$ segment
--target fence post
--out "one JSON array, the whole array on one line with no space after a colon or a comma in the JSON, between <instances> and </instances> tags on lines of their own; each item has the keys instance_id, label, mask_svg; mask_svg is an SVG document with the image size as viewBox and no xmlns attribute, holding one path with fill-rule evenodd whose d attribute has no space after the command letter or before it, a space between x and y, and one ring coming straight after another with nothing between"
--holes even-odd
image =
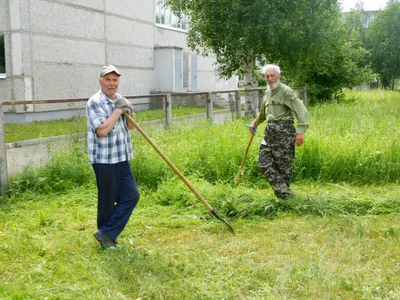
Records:
<instances>
[{"instance_id":1,"label":"fence post","mask_svg":"<svg viewBox=\"0 0 400 300\"><path fill-rule=\"evenodd\" d=\"M241 118L241 102L240 91L238 90L236 91L235 92L235 102L236 112L236 116L237 118Z\"/></svg>"},{"instance_id":2,"label":"fence post","mask_svg":"<svg viewBox=\"0 0 400 300\"><path fill-rule=\"evenodd\" d=\"M165 94L167 95L163 96L163 106L165 121L165 128L167 129L171 129L172 113L172 99L171 94Z\"/></svg>"},{"instance_id":3,"label":"fence post","mask_svg":"<svg viewBox=\"0 0 400 300\"><path fill-rule=\"evenodd\" d=\"M208 120L212 123L213 123L213 103L212 94L211 92L207 92L206 95L206 115Z\"/></svg>"},{"instance_id":4,"label":"fence post","mask_svg":"<svg viewBox=\"0 0 400 300\"><path fill-rule=\"evenodd\" d=\"M304 90L303 88L304 94L304 98L303 96L304 100L303 98L304 104L305 105L307 105L307 86L304 86Z\"/></svg>"},{"instance_id":5,"label":"fence post","mask_svg":"<svg viewBox=\"0 0 400 300\"><path fill-rule=\"evenodd\" d=\"M4 118L3 107L4 106L0 105L0 195L5 195L7 190L8 182L7 160L6 147L5 139Z\"/></svg>"},{"instance_id":6,"label":"fence post","mask_svg":"<svg viewBox=\"0 0 400 300\"><path fill-rule=\"evenodd\" d=\"M264 89L259 89L258 94L259 98L258 96L258 105L259 105L257 109L257 111L260 111L261 108L264 100L264 91L265 93Z\"/></svg>"}]
</instances>

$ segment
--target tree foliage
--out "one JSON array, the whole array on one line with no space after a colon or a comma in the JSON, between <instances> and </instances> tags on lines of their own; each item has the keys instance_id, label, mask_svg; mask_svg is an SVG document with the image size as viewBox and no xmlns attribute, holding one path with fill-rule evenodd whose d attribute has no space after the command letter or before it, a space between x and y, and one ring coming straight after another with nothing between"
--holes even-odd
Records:
<instances>
[{"instance_id":1,"label":"tree foliage","mask_svg":"<svg viewBox=\"0 0 400 300\"><path fill-rule=\"evenodd\" d=\"M354 85L357 80L355 74L360 70L353 59L356 54L350 50L350 46L346 44L345 33L340 17L339 5L337 0L321 0L317 1L305 0L292 1L285 0L168 0L167 3L178 16L182 11L190 17L190 29L188 33L188 44L191 49L202 55L215 54L219 73L221 77L229 78L240 70L246 70L250 65L253 69L256 62L263 64L267 62L277 63L282 67L283 75L297 85L307 85L314 96L323 99L329 99L344 87Z\"/></svg>"},{"instance_id":2,"label":"tree foliage","mask_svg":"<svg viewBox=\"0 0 400 300\"><path fill-rule=\"evenodd\" d=\"M363 46L361 31L362 23L356 18L350 19L334 18L328 18L329 10L321 11L317 18L324 26L323 30L317 35L313 35L313 43L318 46L309 48L307 52L298 57L297 69L293 70L291 77L298 85L307 85L312 96L311 100L329 100L333 98L340 98L342 93L342 88L350 88L370 80L374 77L368 61L368 52Z\"/></svg>"},{"instance_id":3,"label":"tree foliage","mask_svg":"<svg viewBox=\"0 0 400 300\"><path fill-rule=\"evenodd\" d=\"M368 26L365 26L370 22L368 21L371 17L369 12L365 12L364 7L362 2L358 2L355 8L348 12L343 13L342 17L344 21L347 32L348 38L349 40L355 31L360 35L361 44L365 44L366 38L366 34Z\"/></svg>"},{"instance_id":4,"label":"tree foliage","mask_svg":"<svg viewBox=\"0 0 400 300\"><path fill-rule=\"evenodd\" d=\"M387 8L379 13L369 27L367 34L367 46L370 51L370 57L374 71L381 75L382 83L384 87L388 87L391 81L392 80L400 76L400 0L393 0L388 3Z\"/></svg>"},{"instance_id":5,"label":"tree foliage","mask_svg":"<svg viewBox=\"0 0 400 300\"><path fill-rule=\"evenodd\" d=\"M182 11L190 15L190 30L188 36L188 45L194 50L204 55L211 53L216 54L220 75L228 78L243 66L243 61L253 56L259 61L296 61L296 57L302 52L307 51L312 41L321 31L325 29L323 25L325 17L338 16L337 0L308 1L310 0L291 1L241 0L168 0L167 4L179 15ZM322 11L326 11L324 18L319 18Z\"/></svg>"}]
</instances>

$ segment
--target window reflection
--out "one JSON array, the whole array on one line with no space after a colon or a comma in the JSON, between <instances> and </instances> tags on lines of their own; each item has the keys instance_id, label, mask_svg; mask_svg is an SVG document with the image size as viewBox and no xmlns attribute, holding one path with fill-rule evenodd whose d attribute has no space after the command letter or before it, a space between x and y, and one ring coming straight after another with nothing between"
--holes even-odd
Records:
<instances>
[{"instance_id":1,"label":"window reflection","mask_svg":"<svg viewBox=\"0 0 400 300\"><path fill-rule=\"evenodd\" d=\"M169 27L182 29L184 30L188 30L189 25L187 16L185 15L182 16L182 19L180 19L175 15L173 14L169 8L165 6L165 4L166 0L156 0L156 24L158 24Z\"/></svg>"}]
</instances>

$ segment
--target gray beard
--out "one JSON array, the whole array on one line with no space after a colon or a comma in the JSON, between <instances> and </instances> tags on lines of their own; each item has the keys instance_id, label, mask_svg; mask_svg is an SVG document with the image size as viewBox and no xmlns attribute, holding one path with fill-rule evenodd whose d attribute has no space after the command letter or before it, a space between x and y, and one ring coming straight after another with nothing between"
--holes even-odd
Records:
<instances>
[{"instance_id":1,"label":"gray beard","mask_svg":"<svg viewBox=\"0 0 400 300\"><path fill-rule=\"evenodd\" d=\"M277 80L276 82L272 84L272 87L269 83L268 85L268 89L270 90L274 90L279 85L280 81L281 80Z\"/></svg>"}]
</instances>

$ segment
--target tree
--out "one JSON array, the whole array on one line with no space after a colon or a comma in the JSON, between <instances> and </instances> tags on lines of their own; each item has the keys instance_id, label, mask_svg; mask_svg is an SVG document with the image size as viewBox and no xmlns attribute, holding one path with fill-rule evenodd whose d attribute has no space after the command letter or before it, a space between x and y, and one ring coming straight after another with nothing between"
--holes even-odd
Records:
<instances>
[{"instance_id":1,"label":"tree","mask_svg":"<svg viewBox=\"0 0 400 300\"><path fill-rule=\"evenodd\" d=\"M246 90L256 86L255 73L255 66L256 62L263 64L267 62L274 62L284 67L285 77L299 83L304 82L300 79L308 69L319 76L305 76L311 80L317 79L306 85L322 84L318 77L323 73L329 79L331 71L341 64L343 47L345 40L337 36L343 33L336 28L340 25L340 16L338 0L321 0L317 1L307 0L191 0L167 0L167 4L178 16L182 11L190 17L190 29L188 35L188 44L191 49L203 55L216 54L219 76L229 78L239 70L245 74ZM330 64L330 69L316 73L312 70L315 64ZM253 115L255 106L246 99L246 111L247 115ZM332 85L332 80L322 81L328 87ZM332 59L337 61L332 63Z\"/></svg>"},{"instance_id":2,"label":"tree","mask_svg":"<svg viewBox=\"0 0 400 300\"><path fill-rule=\"evenodd\" d=\"M370 58L372 63L372 67L375 72L381 75L382 84L385 89L391 85L392 90L393 88L393 81L400 76L400 0L393 0L388 3L387 8L379 13L369 27L367 33L367 46L370 52Z\"/></svg>"},{"instance_id":3,"label":"tree","mask_svg":"<svg viewBox=\"0 0 400 300\"><path fill-rule=\"evenodd\" d=\"M298 57L297 70L290 69L291 73L290 76L296 85L307 85L310 93L312 97L310 97L311 102L318 101L337 99L341 97L343 88L351 88L362 83L370 81L374 76L368 60L368 51L364 48L362 40L362 6L358 6L360 10L345 14L339 18L330 18L326 15L329 11L323 11L318 15L318 19L322 22L323 30L316 33L311 40L319 47L310 47L306 53L300 53Z\"/></svg>"},{"instance_id":4,"label":"tree","mask_svg":"<svg viewBox=\"0 0 400 300\"><path fill-rule=\"evenodd\" d=\"M344 21L349 39L350 39L353 33L357 31L360 36L360 40L364 46L366 39L366 33L368 25L369 16L371 12L367 12L364 10L364 6L362 2L357 2L356 7L349 12L343 13L342 17Z\"/></svg>"}]
</instances>

